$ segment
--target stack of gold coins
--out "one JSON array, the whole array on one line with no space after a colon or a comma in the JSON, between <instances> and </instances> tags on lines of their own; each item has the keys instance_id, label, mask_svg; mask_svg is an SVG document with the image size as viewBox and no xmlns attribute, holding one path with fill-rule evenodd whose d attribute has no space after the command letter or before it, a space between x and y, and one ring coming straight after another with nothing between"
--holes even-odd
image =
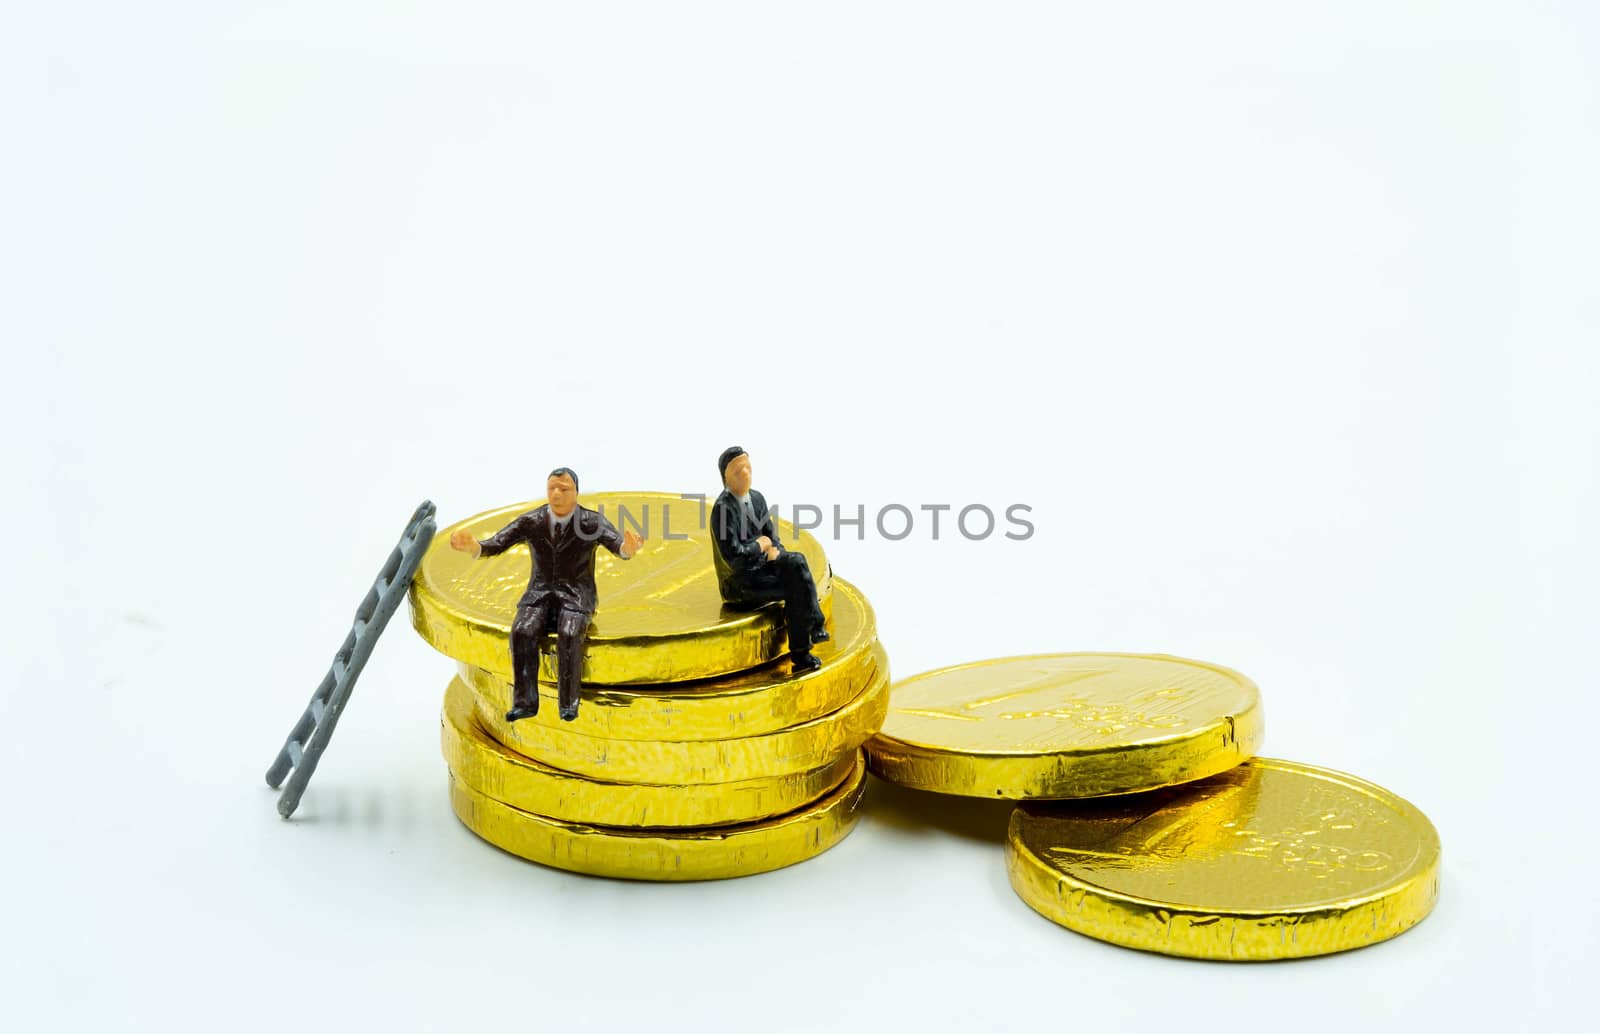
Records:
<instances>
[{"instance_id":1,"label":"stack of gold coins","mask_svg":"<svg viewBox=\"0 0 1600 1034\"><path fill-rule=\"evenodd\" d=\"M413 624L426 641L459 663L445 696L441 725L453 806L462 823L486 840L526 859L585 873L648 880L714 879L762 872L802 861L829 849L851 830L859 812L866 770L860 747L881 727L888 705L889 671L871 607L857 588L833 576L816 538L779 520L780 540L808 561L831 639L812 647L821 667L796 675L790 671L781 606L734 612L721 604L703 501L656 492L585 495L581 503L645 537L642 548L625 562L597 548L595 574L599 602L586 638L581 699L575 720L558 718L554 635L541 648L539 711L512 723L504 718L512 697L509 628L532 568L525 546L479 560L449 548L449 534L462 528L481 540L539 504L529 503L479 515L441 531L419 567L411 592Z\"/></svg>"},{"instance_id":2,"label":"stack of gold coins","mask_svg":"<svg viewBox=\"0 0 1600 1034\"><path fill-rule=\"evenodd\" d=\"M871 770L890 781L922 790L1023 802L1010 814L1005 856L1012 887L1029 906L1062 926L1112 943L1174 955L1230 960L1277 959L1325 954L1374 943L1404 932L1427 915L1437 898L1440 848L1435 828L1415 806L1371 783L1328 769L1253 757L1263 737L1261 697L1255 683L1226 667L1161 655L1067 653L1005 658L955 666L908 678L892 688L889 716L867 749Z\"/></svg>"}]
</instances>

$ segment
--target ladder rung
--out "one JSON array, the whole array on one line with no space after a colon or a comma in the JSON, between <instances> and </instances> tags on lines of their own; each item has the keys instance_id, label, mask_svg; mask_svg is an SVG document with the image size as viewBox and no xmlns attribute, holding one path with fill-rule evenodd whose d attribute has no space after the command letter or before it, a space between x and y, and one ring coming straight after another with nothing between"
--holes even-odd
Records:
<instances>
[{"instance_id":1,"label":"ladder rung","mask_svg":"<svg viewBox=\"0 0 1600 1034\"><path fill-rule=\"evenodd\" d=\"M309 711L314 723L320 724L323 715L326 709L325 703L319 699L315 699L310 703Z\"/></svg>"},{"instance_id":2,"label":"ladder rung","mask_svg":"<svg viewBox=\"0 0 1600 1034\"><path fill-rule=\"evenodd\" d=\"M298 767L303 756L303 746L299 741L291 740L286 743L285 749L290 759L292 767Z\"/></svg>"}]
</instances>

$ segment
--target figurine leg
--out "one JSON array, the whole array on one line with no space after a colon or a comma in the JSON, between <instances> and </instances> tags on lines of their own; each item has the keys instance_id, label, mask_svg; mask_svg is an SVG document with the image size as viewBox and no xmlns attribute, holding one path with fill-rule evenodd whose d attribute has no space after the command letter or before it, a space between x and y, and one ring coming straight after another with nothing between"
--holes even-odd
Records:
<instances>
[{"instance_id":1,"label":"figurine leg","mask_svg":"<svg viewBox=\"0 0 1600 1034\"><path fill-rule=\"evenodd\" d=\"M785 558L792 556L793 560L789 562L803 588L803 592L797 592L797 596L803 596L804 612L809 615L810 625L810 642L814 643L829 640L831 637L826 629L826 619L821 609L809 565L799 553L789 553Z\"/></svg>"},{"instance_id":2,"label":"figurine leg","mask_svg":"<svg viewBox=\"0 0 1600 1034\"><path fill-rule=\"evenodd\" d=\"M821 625L821 614L808 564L802 555L788 551L777 559L784 592L784 607L789 639L790 654L796 671L808 670L820 666L820 662L809 652L816 629Z\"/></svg>"},{"instance_id":3,"label":"figurine leg","mask_svg":"<svg viewBox=\"0 0 1600 1034\"><path fill-rule=\"evenodd\" d=\"M540 641L543 635L549 609L547 600L528 606L519 606L511 627L510 636L514 681L512 707L505 717L509 722L537 714L539 703L537 683Z\"/></svg>"},{"instance_id":4,"label":"figurine leg","mask_svg":"<svg viewBox=\"0 0 1600 1034\"><path fill-rule=\"evenodd\" d=\"M575 720L579 706L584 646L590 615L580 610L565 608L561 612L557 622L558 641L558 682L561 719L567 721Z\"/></svg>"}]
</instances>

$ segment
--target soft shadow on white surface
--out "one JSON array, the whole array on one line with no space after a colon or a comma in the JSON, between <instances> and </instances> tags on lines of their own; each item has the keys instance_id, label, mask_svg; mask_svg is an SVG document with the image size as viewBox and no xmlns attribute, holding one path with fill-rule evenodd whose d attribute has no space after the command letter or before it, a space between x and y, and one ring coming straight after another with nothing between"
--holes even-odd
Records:
<instances>
[{"instance_id":1,"label":"soft shadow on white surface","mask_svg":"<svg viewBox=\"0 0 1600 1034\"><path fill-rule=\"evenodd\" d=\"M1003 846L1006 839L1007 823L1014 805L1006 802L939 794L903 787L869 775L869 786L864 809L874 822L897 836L951 835Z\"/></svg>"}]
</instances>

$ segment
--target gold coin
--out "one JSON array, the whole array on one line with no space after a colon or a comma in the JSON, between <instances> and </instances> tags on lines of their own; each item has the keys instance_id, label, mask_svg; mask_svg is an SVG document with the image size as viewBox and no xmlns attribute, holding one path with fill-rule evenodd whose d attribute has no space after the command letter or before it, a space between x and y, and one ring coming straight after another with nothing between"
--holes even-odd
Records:
<instances>
[{"instance_id":1,"label":"gold coin","mask_svg":"<svg viewBox=\"0 0 1600 1034\"><path fill-rule=\"evenodd\" d=\"M835 577L829 641L813 646L822 667L791 677L787 660L719 678L661 686L622 687L584 686L577 719L565 723L559 718L555 686L541 685L542 707L537 715L520 721L558 728L593 737L635 740L706 740L755 736L800 724L843 707L889 669L886 653L876 638L875 617L866 599L854 585ZM510 707L512 690L505 678L469 665L460 665L460 675L485 701L489 712L503 715Z\"/></svg>"},{"instance_id":2,"label":"gold coin","mask_svg":"<svg viewBox=\"0 0 1600 1034\"><path fill-rule=\"evenodd\" d=\"M1028 803L1014 810L1008 831L1007 864L1013 889L1036 911L1067 928L1116 944L1168 954L1223 960L1266 960L1318 955L1364 946L1396 936L1426 917L1438 894L1440 843L1432 823L1413 805L1376 785L1343 773L1285 761L1258 758L1202 781L1129 797L1066 803Z\"/></svg>"},{"instance_id":3,"label":"gold coin","mask_svg":"<svg viewBox=\"0 0 1600 1034\"><path fill-rule=\"evenodd\" d=\"M503 719L503 708L476 694L478 723L490 736L516 752L567 771L612 782L638 782L654 784L700 784L775 777L812 770L860 747L881 726L889 698L889 677L886 665L866 688L842 708L799 725L757 736L710 740L670 741L607 739L580 734L560 727L526 720L509 723Z\"/></svg>"},{"instance_id":4,"label":"gold coin","mask_svg":"<svg viewBox=\"0 0 1600 1034\"><path fill-rule=\"evenodd\" d=\"M599 601L587 634L582 680L587 683L613 685L674 682L718 676L759 666L783 654L787 639L779 606L750 611L724 610L714 568L707 505L671 493L586 493L581 505L602 511L620 530L637 529L646 540L633 558L624 561L597 546L594 572ZM512 678L508 631L531 574L531 560L525 544L497 556L475 559L450 547L450 534L463 528L480 540L499 530L516 517L543 504L528 502L477 515L441 530L423 558L410 590L413 625L428 643L454 659ZM831 578L825 554L816 538L783 520L777 522L782 545L806 557L825 614L831 609ZM556 682L555 638L549 635L541 651L540 680Z\"/></svg>"},{"instance_id":5,"label":"gold coin","mask_svg":"<svg viewBox=\"0 0 1600 1034\"><path fill-rule=\"evenodd\" d=\"M457 779L476 792L525 811L560 820L615 826L688 827L744 823L792 811L827 794L849 775L857 763L857 751L844 754L825 766L797 774L712 785L684 786L613 783L594 780L556 769L510 751L481 731L475 719L472 691L459 679L453 679L447 689L441 719L441 739L445 760Z\"/></svg>"},{"instance_id":6,"label":"gold coin","mask_svg":"<svg viewBox=\"0 0 1600 1034\"><path fill-rule=\"evenodd\" d=\"M994 659L945 668L914 676L894 685L884 727L867 746L870 767L881 778L911 787L959 795L1021 799L1076 798L1138 791L1205 777L1235 766L1256 752L1264 731L1258 688L1241 674L1220 666L1163 655L1064 653Z\"/></svg>"},{"instance_id":7,"label":"gold coin","mask_svg":"<svg viewBox=\"0 0 1600 1034\"><path fill-rule=\"evenodd\" d=\"M679 881L729 878L773 870L814 857L839 842L856 823L864 790L865 766L857 752L853 769L843 783L818 800L794 812L753 823L696 830L632 830L562 821L523 811L484 795L451 774L451 799L458 818L477 835L512 854L550 866L595 875L642 880Z\"/></svg>"}]
</instances>

